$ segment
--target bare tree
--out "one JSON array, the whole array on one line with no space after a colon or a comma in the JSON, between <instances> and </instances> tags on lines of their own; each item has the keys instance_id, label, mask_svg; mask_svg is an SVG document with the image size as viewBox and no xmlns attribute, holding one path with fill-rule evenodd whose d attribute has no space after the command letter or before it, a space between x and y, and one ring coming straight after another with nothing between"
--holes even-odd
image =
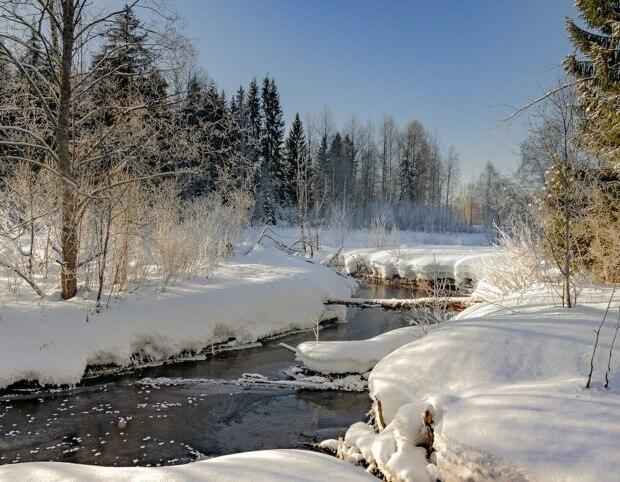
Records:
<instances>
[{"instance_id":1,"label":"bare tree","mask_svg":"<svg viewBox=\"0 0 620 482\"><path fill-rule=\"evenodd\" d=\"M446 215L452 211L452 198L455 188L456 183L459 177L459 167L458 154L453 146L450 147L447 153L444 165L444 175L445 179L444 186L444 192L445 198L444 207Z\"/></svg>"},{"instance_id":2,"label":"bare tree","mask_svg":"<svg viewBox=\"0 0 620 482\"><path fill-rule=\"evenodd\" d=\"M163 153L162 130L170 128L170 118L158 117L157 112L162 113L179 102L178 96L165 93L158 98L151 98L135 89L123 99L99 97L95 103L93 93L123 71L124 64L115 65L110 71L108 62L126 46L106 51L92 62L92 56L119 16L139 7L143 3L136 0L120 10L96 12L88 0L5 0L0 6L0 60L11 66L17 79L27 87L23 97L1 105L2 115L12 115L18 121L0 127L2 138L0 144L7 152L6 159L13 163L25 163L47 172L57 185L53 195L58 222L54 227L58 245L61 293L64 299L72 298L77 293L77 272L86 260L80 260L81 224L93 202L109 202L122 186L181 174L185 170L169 159L170 151ZM160 49L159 59L166 59L164 53L179 47L171 30L166 28L159 32L149 27L148 32ZM29 98L31 107L27 116L19 115L20 101ZM177 143L179 153L192 144L178 136ZM28 60L29 54L43 57L42 65L35 65ZM135 80L130 77L126 80L130 84Z\"/></svg>"},{"instance_id":3,"label":"bare tree","mask_svg":"<svg viewBox=\"0 0 620 482\"><path fill-rule=\"evenodd\" d=\"M393 171L397 150L398 126L391 115L384 115L381 120L379 128L379 142L381 174L381 200L388 203L392 198L392 191L391 187L394 181L393 176Z\"/></svg>"}]
</instances>

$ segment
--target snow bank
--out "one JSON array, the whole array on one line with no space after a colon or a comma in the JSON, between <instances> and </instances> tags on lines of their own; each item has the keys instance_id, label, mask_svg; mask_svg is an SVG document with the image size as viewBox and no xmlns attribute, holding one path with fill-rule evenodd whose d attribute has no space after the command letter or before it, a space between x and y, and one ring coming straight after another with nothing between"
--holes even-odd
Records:
<instances>
[{"instance_id":1,"label":"snow bank","mask_svg":"<svg viewBox=\"0 0 620 482\"><path fill-rule=\"evenodd\" d=\"M301 343L297 347L297 358L307 369L326 374L349 373L366 373L382 359L397 348L419 338L422 334L418 327L404 327L387 332L366 340L342 341L310 341Z\"/></svg>"},{"instance_id":2,"label":"snow bank","mask_svg":"<svg viewBox=\"0 0 620 482\"><path fill-rule=\"evenodd\" d=\"M380 434L371 436L377 441L388 428L392 433L396 424L420 427L420 409L408 410L411 404L430 403L435 413L435 443L437 468L445 478L480 480L618 480L620 470L620 356L613 357L609 390L602 387L620 300L617 294L612 305L611 316L603 330L596 360L593 389L584 389L594 337L593 332L602 319L610 292L582 292L580 298L585 304L572 309L557 308L544 290L532 290L504 298L498 303L487 303L469 308L458 315L455 320L433 328L429 334L392 352L375 366L369 378L369 390L382 420L387 426ZM405 476L404 480L419 480Z\"/></svg>"},{"instance_id":3,"label":"snow bank","mask_svg":"<svg viewBox=\"0 0 620 482\"><path fill-rule=\"evenodd\" d=\"M397 248L383 250L369 249L353 249L343 251L342 262L346 273L352 274L362 270L374 277L389 279L396 276L412 281L419 280L430 281L449 278L455 280L458 285L466 281L477 282L476 264L489 257L494 256L497 252L497 248L485 246L428 246L410 247L405 246Z\"/></svg>"},{"instance_id":4,"label":"snow bank","mask_svg":"<svg viewBox=\"0 0 620 482\"><path fill-rule=\"evenodd\" d=\"M70 384L79 382L87 365L115 364L121 366L130 365L138 353L141 359L161 360L190 351L197 352L210 345L234 338L239 343L249 343L261 338L295 329L309 328L319 319L336 316L344 317L344 307L325 309L323 302L332 297L350 297L354 287L352 282L323 266L285 255L276 249L258 246L248 256L238 256L219 268L209 280L196 278L168 288L164 293L146 289L121 301L113 301L110 307L97 314L92 312L92 304L79 297L69 301L49 300L42 302L4 299L0 314L0 388L20 380L36 380L43 384Z\"/></svg>"},{"instance_id":5,"label":"snow bank","mask_svg":"<svg viewBox=\"0 0 620 482\"><path fill-rule=\"evenodd\" d=\"M333 457L318 453L300 450L265 450L224 456L183 465L153 468L137 467L105 467L53 462L41 462L6 465L0 467L0 480L11 481L101 481L163 481L170 482L191 481L234 482L246 480L272 482L331 480L359 481L376 479L362 469L340 461Z\"/></svg>"}]
</instances>

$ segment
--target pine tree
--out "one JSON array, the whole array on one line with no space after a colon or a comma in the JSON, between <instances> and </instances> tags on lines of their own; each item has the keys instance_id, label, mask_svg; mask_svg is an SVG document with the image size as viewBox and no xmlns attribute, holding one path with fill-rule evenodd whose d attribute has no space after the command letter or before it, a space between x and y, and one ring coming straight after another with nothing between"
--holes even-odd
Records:
<instances>
[{"instance_id":1,"label":"pine tree","mask_svg":"<svg viewBox=\"0 0 620 482\"><path fill-rule=\"evenodd\" d=\"M567 28L570 39L577 49L585 56L587 60L578 60L575 53L565 59L565 67L568 73L578 79L578 89L585 114L583 128L587 141L587 148L617 164L620 156L620 2L613 0L576 0L576 6L581 12L581 16L590 30L581 29L572 19L567 19Z\"/></svg>"}]
</instances>

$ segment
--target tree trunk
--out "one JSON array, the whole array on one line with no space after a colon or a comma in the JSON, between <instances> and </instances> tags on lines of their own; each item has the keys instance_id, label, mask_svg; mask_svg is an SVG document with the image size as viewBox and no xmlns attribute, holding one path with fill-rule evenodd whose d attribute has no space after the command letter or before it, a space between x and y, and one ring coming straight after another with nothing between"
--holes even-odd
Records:
<instances>
[{"instance_id":1,"label":"tree trunk","mask_svg":"<svg viewBox=\"0 0 620 482\"><path fill-rule=\"evenodd\" d=\"M77 275L76 271L78 252L78 245L79 241L76 223L76 206L74 194L68 186L63 186L62 192L61 221L61 252L62 256L61 273L61 297L66 300L73 298L77 292Z\"/></svg>"},{"instance_id":2,"label":"tree trunk","mask_svg":"<svg viewBox=\"0 0 620 482\"><path fill-rule=\"evenodd\" d=\"M70 122L72 95L71 75L72 71L72 61L74 46L74 22L75 6L73 0L64 0L62 4L62 49L57 126L55 130L55 139L58 169L61 175L61 219L60 236L62 260L61 267L61 297L66 300L73 298L77 292L77 283L76 270L79 247L79 241L77 223L77 204L76 193L70 183L73 178L70 145Z\"/></svg>"},{"instance_id":3,"label":"tree trunk","mask_svg":"<svg viewBox=\"0 0 620 482\"><path fill-rule=\"evenodd\" d=\"M569 180L569 176L571 172L569 165L568 148L568 132L565 122L564 127L564 141L563 164L564 173L563 178L564 200L564 230L565 242L564 277L564 302L567 308L572 308L571 291L571 213L571 207L572 198L570 190L571 186Z\"/></svg>"}]
</instances>

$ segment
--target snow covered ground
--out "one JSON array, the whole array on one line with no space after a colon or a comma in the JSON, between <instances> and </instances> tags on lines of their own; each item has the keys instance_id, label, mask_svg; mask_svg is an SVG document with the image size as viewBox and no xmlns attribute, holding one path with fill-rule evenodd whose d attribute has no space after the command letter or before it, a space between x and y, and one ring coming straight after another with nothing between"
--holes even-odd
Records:
<instances>
[{"instance_id":1,"label":"snow covered ground","mask_svg":"<svg viewBox=\"0 0 620 482\"><path fill-rule=\"evenodd\" d=\"M422 245L465 246L481 246L490 244L487 235L483 232L433 232L402 230L389 231L366 229L343 229L330 228L322 229L319 234L321 249L334 249L342 245L345 249L362 248L373 248L378 249L401 245L408 246ZM300 234L299 227L287 227L279 225L272 228L279 240L288 245L299 239ZM262 228L255 227L247 230L246 235L251 239L255 239Z\"/></svg>"},{"instance_id":2,"label":"snow covered ground","mask_svg":"<svg viewBox=\"0 0 620 482\"><path fill-rule=\"evenodd\" d=\"M557 306L557 296L540 287L466 309L450 322L435 327L429 334L394 351L376 365L369 376L369 388L381 432L377 434L366 424L353 424L342 443L326 442L326 446L337 447L341 457L354 463L362 459L396 480L431 480L439 474L446 480L618 480L620 473L620 366L618 355L611 359L610 389L603 387L620 298L616 293L609 318L603 328L595 362L593 388L585 388L594 338L593 331L603 318L611 289L585 290L580 294L581 305L570 310ZM434 420L434 453L429 466L423 449L415 446L425 441L429 429L423 419L425 412Z\"/></svg>"},{"instance_id":3,"label":"snow covered ground","mask_svg":"<svg viewBox=\"0 0 620 482\"><path fill-rule=\"evenodd\" d=\"M70 384L79 382L87 366L110 364L125 366L140 360L162 360L187 352L198 352L208 346L234 338L237 343L249 343L268 336L296 329L310 328L320 319L345 315L344 307L331 307L328 313L322 303L331 297L350 297L355 284L324 266L286 255L274 248L258 246L248 255L239 255L216 270L210 279L195 278L167 288L163 293L147 288L118 300L113 300L110 307L97 314L92 311L92 303L81 297L62 302L59 298L37 301L21 297L17 299L3 298L0 310L0 388L21 380L36 380L43 384Z\"/></svg>"},{"instance_id":4,"label":"snow covered ground","mask_svg":"<svg viewBox=\"0 0 620 482\"><path fill-rule=\"evenodd\" d=\"M154 468L138 467L105 467L53 462L42 462L5 465L0 467L0 480L7 481L110 481L159 481L174 482L189 481L234 482L246 480L272 482L298 482L322 480L363 481L365 480L377 480L361 468L343 462L333 457L315 452L299 450L266 450L223 456L183 465Z\"/></svg>"}]
</instances>

